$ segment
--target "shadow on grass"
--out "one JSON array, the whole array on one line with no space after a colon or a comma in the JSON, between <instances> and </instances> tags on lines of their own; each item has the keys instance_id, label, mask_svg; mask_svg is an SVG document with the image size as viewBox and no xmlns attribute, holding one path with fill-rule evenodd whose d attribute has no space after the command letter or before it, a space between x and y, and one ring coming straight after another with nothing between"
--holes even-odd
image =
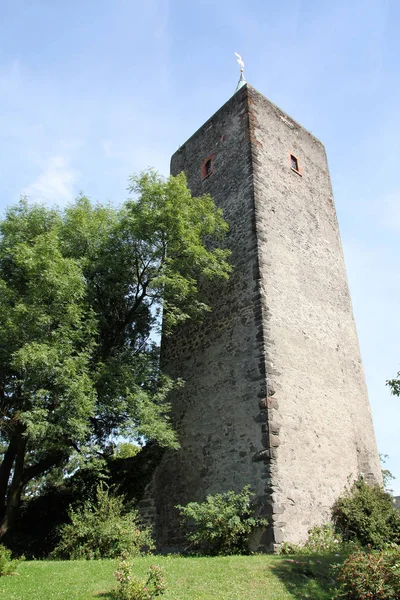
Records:
<instances>
[{"instance_id":1,"label":"shadow on grass","mask_svg":"<svg viewBox=\"0 0 400 600\"><path fill-rule=\"evenodd\" d=\"M309 598L313 600L330 600L334 597L337 590L334 571L331 565L336 564L342 560L334 555L318 555L306 556L302 555L300 556L282 556L278 558L275 564L271 565L271 569L276 576L280 579L290 593L295 599L302 600Z\"/></svg>"}]
</instances>

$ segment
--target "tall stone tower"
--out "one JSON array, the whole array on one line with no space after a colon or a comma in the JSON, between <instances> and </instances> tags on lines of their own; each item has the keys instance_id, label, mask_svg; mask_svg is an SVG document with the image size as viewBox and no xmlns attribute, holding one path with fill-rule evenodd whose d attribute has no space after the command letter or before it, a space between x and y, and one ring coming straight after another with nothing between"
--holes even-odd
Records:
<instances>
[{"instance_id":1,"label":"tall stone tower","mask_svg":"<svg viewBox=\"0 0 400 600\"><path fill-rule=\"evenodd\" d=\"M169 547L180 540L175 505L204 499L207 494L239 489L251 483L261 512L269 517L270 527L260 534L255 547L272 551L282 541L298 542L306 538L308 529L329 519L331 505L351 480L360 476L381 482L380 468L345 269L326 156L322 143L249 85L245 85L172 156L171 174L184 170L193 195L210 194L230 224L228 244L232 251L233 274L228 284L207 291L213 310L203 323L191 323L163 342L163 366L170 375L182 377L187 384L172 396L173 418L181 443L181 450L166 452L152 482L156 513L156 528L160 544Z\"/></svg>"}]
</instances>

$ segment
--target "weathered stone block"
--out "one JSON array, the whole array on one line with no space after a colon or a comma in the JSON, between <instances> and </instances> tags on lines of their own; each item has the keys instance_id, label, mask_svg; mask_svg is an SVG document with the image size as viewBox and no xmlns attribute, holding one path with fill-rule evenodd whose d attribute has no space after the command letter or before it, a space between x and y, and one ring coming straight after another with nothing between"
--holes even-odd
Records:
<instances>
[{"instance_id":1,"label":"weathered stone block","mask_svg":"<svg viewBox=\"0 0 400 600\"><path fill-rule=\"evenodd\" d=\"M271 433L269 436L270 444L271 448L275 448L279 446L280 444L280 440L278 435L275 435Z\"/></svg>"}]
</instances>

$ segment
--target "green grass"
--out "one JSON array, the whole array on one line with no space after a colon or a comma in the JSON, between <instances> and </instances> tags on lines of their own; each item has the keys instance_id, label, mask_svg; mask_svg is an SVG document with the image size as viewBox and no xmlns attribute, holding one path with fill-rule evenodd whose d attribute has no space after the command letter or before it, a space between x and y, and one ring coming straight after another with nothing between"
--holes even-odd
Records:
<instances>
[{"instance_id":1,"label":"green grass","mask_svg":"<svg viewBox=\"0 0 400 600\"><path fill-rule=\"evenodd\" d=\"M328 570L329 564L336 559L330 557L287 557L258 555L254 556L210 557L192 558L152 556L133 559L134 573L143 578L150 564L158 564L166 570L167 592L162 598L166 600L303 600L307 598L314 600L326 600L332 598L333 583ZM27 561L20 564L16 576L0 577L0 598L7 600L108 600L111 589L117 584L113 575L117 562L109 560L96 561Z\"/></svg>"}]
</instances>

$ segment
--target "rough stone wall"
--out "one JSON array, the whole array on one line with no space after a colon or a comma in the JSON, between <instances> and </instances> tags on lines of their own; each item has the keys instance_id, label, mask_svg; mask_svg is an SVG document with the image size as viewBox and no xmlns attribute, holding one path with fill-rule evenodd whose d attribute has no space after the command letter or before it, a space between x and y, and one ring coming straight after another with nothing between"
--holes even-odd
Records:
<instances>
[{"instance_id":1,"label":"rough stone wall","mask_svg":"<svg viewBox=\"0 0 400 600\"><path fill-rule=\"evenodd\" d=\"M235 267L229 283L207 290L213 310L201 324L192 322L174 335L172 339L163 341L162 356L163 366L170 375L181 376L187 384L172 397L174 422L183 448L178 452L167 452L157 474L155 485L158 518L157 523L158 538L161 545L179 543L179 535L174 504L203 499L206 494L240 489L249 482L264 502L263 463L253 460L260 448L259 400L265 396L265 361L263 355L257 244L255 226L254 200L246 89L238 93L209 120L172 158L171 171L174 175L184 169L193 195L211 193L216 203L223 208L225 217L231 223L227 243L232 250L232 261ZM205 159L214 154L214 170L210 176L203 179L202 168Z\"/></svg>"},{"instance_id":2,"label":"rough stone wall","mask_svg":"<svg viewBox=\"0 0 400 600\"><path fill-rule=\"evenodd\" d=\"M367 479L381 482L381 473L348 286L325 150L318 140L253 89L249 88L249 111L251 127L256 224L261 278L261 291L268 389L274 401L269 420L279 434L273 443L277 447L270 463L269 485L266 491L271 494L275 542L304 540L309 526L329 519L330 507L351 478L363 473ZM291 168L290 154L298 159L300 174Z\"/></svg>"},{"instance_id":3,"label":"rough stone wall","mask_svg":"<svg viewBox=\"0 0 400 600\"><path fill-rule=\"evenodd\" d=\"M233 274L228 283L207 291L213 310L202 323L191 323L181 329L170 339L163 340L163 365L167 372L184 379L187 385L172 396L173 418L182 446L181 451L165 453L147 495L155 495L156 532L160 545L170 546L180 542L175 504L204 499L206 494L240 489L249 482L256 493L261 513L270 515L271 527L256 540L254 546L270 550L283 540L299 541L305 538L308 528L329 518L329 508L350 478L362 472L379 480L380 470L354 324L325 153L322 144L252 88L245 85L173 155L171 166L172 175L184 170L193 195L210 193L230 224L227 243L232 250ZM298 158L301 175L291 169L290 154ZM212 156L212 173L205 178L204 161Z\"/></svg>"}]
</instances>

